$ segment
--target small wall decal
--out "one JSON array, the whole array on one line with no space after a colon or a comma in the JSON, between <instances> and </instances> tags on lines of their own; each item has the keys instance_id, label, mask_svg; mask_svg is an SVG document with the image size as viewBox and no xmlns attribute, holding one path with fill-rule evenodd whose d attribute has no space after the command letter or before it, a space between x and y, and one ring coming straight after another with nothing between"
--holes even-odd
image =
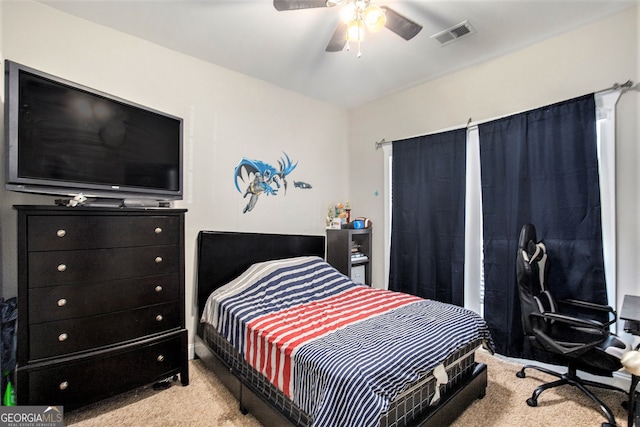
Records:
<instances>
[{"instance_id":1,"label":"small wall decal","mask_svg":"<svg viewBox=\"0 0 640 427\"><path fill-rule=\"evenodd\" d=\"M299 181L294 181L294 187L302 189L311 189L312 187L311 185L305 182Z\"/></svg>"},{"instance_id":2,"label":"small wall decal","mask_svg":"<svg viewBox=\"0 0 640 427\"><path fill-rule=\"evenodd\" d=\"M249 200L242 213L251 212L258 201L258 197L262 194L271 195L276 195L281 186L281 180L286 194L287 185L286 176L290 174L297 166L297 162L293 163L287 154L283 152L284 156L278 161L279 169L269 164L259 160L254 160L243 157L236 167L234 173L234 178L236 189L242 194L238 181L249 182L243 196L245 199L249 195Z\"/></svg>"}]
</instances>

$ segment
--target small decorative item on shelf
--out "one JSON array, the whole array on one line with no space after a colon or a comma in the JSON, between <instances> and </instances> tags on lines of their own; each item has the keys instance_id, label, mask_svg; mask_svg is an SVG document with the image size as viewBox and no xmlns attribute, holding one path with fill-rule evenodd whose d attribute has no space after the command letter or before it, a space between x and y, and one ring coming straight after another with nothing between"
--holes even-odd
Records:
<instances>
[{"instance_id":1,"label":"small decorative item on shelf","mask_svg":"<svg viewBox=\"0 0 640 427\"><path fill-rule=\"evenodd\" d=\"M333 227L333 220L335 216L335 207L331 204L329 204L326 219L326 226L329 227Z\"/></svg>"},{"instance_id":2,"label":"small decorative item on shelf","mask_svg":"<svg viewBox=\"0 0 640 427\"><path fill-rule=\"evenodd\" d=\"M350 215L350 206L348 200L345 205L338 201L338 203L329 205L328 213L326 218L327 226L330 228L344 228L348 224Z\"/></svg>"},{"instance_id":3,"label":"small decorative item on shelf","mask_svg":"<svg viewBox=\"0 0 640 427\"><path fill-rule=\"evenodd\" d=\"M344 205L340 202L336 204L336 217L340 218L342 220L341 223L342 224L346 223L347 213L344 206Z\"/></svg>"},{"instance_id":4,"label":"small decorative item on shelf","mask_svg":"<svg viewBox=\"0 0 640 427\"><path fill-rule=\"evenodd\" d=\"M351 211L350 202L347 200L345 204L346 220L347 225L349 222L350 224L350 213Z\"/></svg>"},{"instance_id":5,"label":"small decorative item on shelf","mask_svg":"<svg viewBox=\"0 0 640 427\"><path fill-rule=\"evenodd\" d=\"M365 217L357 217L351 222L346 225L346 228L355 229L359 229L370 228L372 225L372 221Z\"/></svg>"}]
</instances>

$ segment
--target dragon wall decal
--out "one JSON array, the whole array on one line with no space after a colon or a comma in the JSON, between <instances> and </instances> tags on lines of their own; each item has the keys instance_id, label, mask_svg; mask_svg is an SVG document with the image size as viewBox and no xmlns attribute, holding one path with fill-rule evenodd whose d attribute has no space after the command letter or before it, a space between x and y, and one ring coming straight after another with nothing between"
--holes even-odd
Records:
<instances>
[{"instance_id":1,"label":"dragon wall decal","mask_svg":"<svg viewBox=\"0 0 640 427\"><path fill-rule=\"evenodd\" d=\"M287 186L287 182L286 178L296 167L298 163L293 163L287 154L283 152L284 156L278 160L279 169L271 165L262 161L243 158L241 160L235 168L234 175L235 186L238 192L242 193L239 182L240 179L244 184L245 179L250 182L244 192L243 199L249 196L249 200L242 213L250 212L255 206L261 194L272 195L277 195L278 191L281 187L281 180L286 194Z\"/></svg>"}]
</instances>

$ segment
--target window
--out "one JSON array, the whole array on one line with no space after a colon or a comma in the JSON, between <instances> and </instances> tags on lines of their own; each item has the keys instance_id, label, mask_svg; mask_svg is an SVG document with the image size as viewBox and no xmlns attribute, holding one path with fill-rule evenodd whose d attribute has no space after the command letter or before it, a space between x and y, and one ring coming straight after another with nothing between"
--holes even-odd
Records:
<instances>
[{"instance_id":1,"label":"window","mask_svg":"<svg viewBox=\"0 0 640 427\"><path fill-rule=\"evenodd\" d=\"M608 301L611 306L616 306L615 211L615 106L621 94L621 90L609 90L595 94L597 114L598 152L602 214L603 244ZM480 152L478 126L470 126L467 131L467 148L466 215L465 226L466 230L465 255L465 307L483 315L483 291L484 287L482 241L482 206L480 176ZM384 240L385 248L385 287L388 288L392 200L391 188L392 172L392 144L383 145L384 156L385 206Z\"/></svg>"}]
</instances>

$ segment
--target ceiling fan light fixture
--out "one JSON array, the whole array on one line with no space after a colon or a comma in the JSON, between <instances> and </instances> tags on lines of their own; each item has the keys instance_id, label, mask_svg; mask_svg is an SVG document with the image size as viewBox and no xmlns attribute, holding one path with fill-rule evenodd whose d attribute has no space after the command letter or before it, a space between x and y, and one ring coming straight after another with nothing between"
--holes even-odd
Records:
<instances>
[{"instance_id":1,"label":"ceiling fan light fixture","mask_svg":"<svg viewBox=\"0 0 640 427\"><path fill-rule=\"evenodd\" d=\"M343 23L348 24L352 21L357 19L358 14L358 10L356 4L352 2L348 2L342 9L340 15L341 19Z\"/></svg>"},{"instance_id":2,"label":"ceiling fan light fixture","mask_svg":"<svg viewBox=\"0 0 640 427\"><path fill-rule=\"evenodd\" d=\"M344 0L327 0L326 2L326 6L329 7L333 7L342 4Z\"/></svg>"},{"instance_id":3,"label":"ceiling fan light fixture","mask_svg":"<svg viewBox=\"0 0 640 427\"><path fill-rule=\"evenodd\" d=\"M369 31L374 32L378 31L384 27L386 23L386 16L383 10L379 7L371 3L364 11L364 20L367 27Z\"/></svg>"},{"instance_id":4,"label":"ceiling fan light fixture","mask_svg":"<svg viewBox=\"0 0 640 427\"><path fill-rule=\"evenodd\" d=\"M360 42L364 40L364 32L365 28L363 22L360 20L353 20L348 23L347 32L347 41L355 41Z\"/></svg>"}]
</instances>

